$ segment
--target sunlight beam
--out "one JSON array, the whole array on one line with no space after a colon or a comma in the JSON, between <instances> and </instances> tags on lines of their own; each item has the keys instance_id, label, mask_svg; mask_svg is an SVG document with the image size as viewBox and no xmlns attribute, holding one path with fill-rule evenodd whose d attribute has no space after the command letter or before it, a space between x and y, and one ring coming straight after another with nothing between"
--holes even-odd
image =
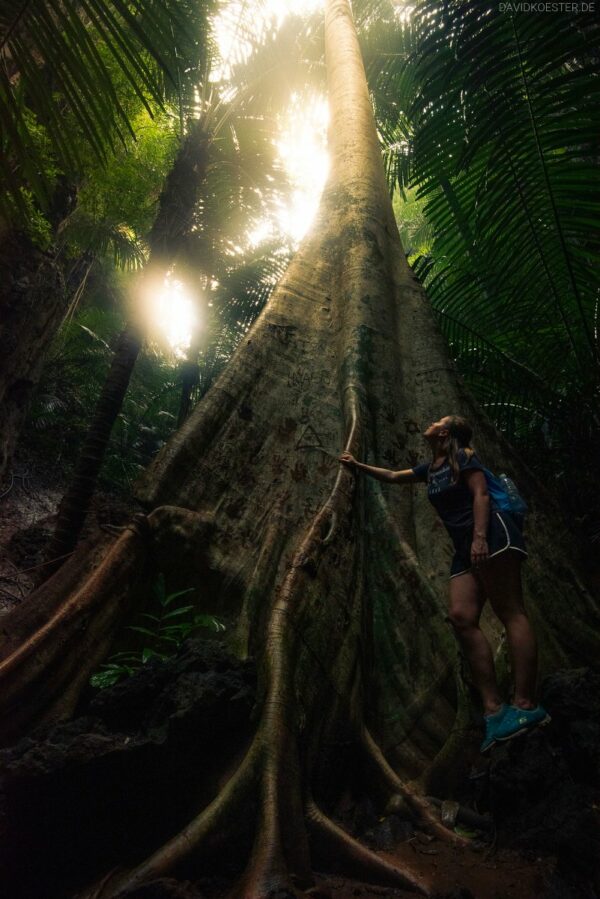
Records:
<instances>
[{"instance_id":1,"label":"sunlight beam","mask_svg":"<svg viewBox=\"0 0 600 899\"><path fill-rule=\"evenodd\" d=\"M162 284L157 285L152 291L150 299L150 315L152 328L158 331L168 343L170 348L178 358L184 358L190 346L193 333L198 329L200 322L197 307L184 284L168 274Z\"/></svg>"}]
</instances>

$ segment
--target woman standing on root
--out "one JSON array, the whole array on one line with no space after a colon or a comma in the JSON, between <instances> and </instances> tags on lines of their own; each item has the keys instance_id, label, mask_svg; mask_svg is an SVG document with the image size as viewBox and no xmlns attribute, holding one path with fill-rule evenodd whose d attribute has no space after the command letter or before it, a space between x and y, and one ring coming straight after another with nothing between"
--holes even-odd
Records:
<instances>
[{"instance_id":1,"label":"woman standing on root","mask_svg":"<svg viewBox=\"0 0 600 899\"><path fill-rule=\"evenodd\" d=\"M485 735L480 751L485 752L497 741L507 740L550 719L545 709L534 701L537 672L537 652L536 639L523 604L521 578L521 563L527 555L521 531L511 515L496 508L488 493L484 469L471 446L472 432L466 420L457 416L446 416L428 426L424 433L432 454L432 461L407 470L393 471L360 463L348 452L339 456L342 463L385 482L399 484L422 482L428 485L428 497L442 520L454 544L455 552L451 565L449 619L471 668L473 682L481 696L484 709ZM491 648L478 623L486 597L505 629L514 672L515 687L512 705L504 704L499 693Z\"/></svg>"}]
</instances>

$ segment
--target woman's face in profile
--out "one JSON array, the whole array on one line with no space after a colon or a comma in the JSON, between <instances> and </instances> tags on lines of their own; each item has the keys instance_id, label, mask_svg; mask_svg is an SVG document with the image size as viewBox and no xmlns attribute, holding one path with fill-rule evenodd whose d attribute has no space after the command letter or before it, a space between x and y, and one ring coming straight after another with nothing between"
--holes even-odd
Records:
<instances>
[{"instance_id":1,"label":"woman's face in profile","mask_svg":"<svg viewBox=\"0 0 600 899\"><path fill-rule=\"evenodd\" d=\"M424 437L442 436L446 436L448 432L447 425L447 416L444 416L439 420L430 424L423 433Z\"/></svg>"}]
</instances>

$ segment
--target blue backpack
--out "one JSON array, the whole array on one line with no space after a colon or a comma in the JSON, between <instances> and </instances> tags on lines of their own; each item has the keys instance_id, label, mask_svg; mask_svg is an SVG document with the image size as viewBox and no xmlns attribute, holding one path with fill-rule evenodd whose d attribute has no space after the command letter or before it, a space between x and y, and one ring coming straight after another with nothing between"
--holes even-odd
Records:
<instances>
[{"instance_id":1,"label":"blue backpack","mask_svg":"<svg viewBox=\"0 0 600 899\"><path fill-rule=\"evenodd\" d=\"M513 515L519 524L522 526L528 509L527 505L521 496L516 486L510 477L503 473L497 476L484 467L484 473L486 480L489 493L494 503L499 510L507 512Z\"/></svg>"}]
</instances>

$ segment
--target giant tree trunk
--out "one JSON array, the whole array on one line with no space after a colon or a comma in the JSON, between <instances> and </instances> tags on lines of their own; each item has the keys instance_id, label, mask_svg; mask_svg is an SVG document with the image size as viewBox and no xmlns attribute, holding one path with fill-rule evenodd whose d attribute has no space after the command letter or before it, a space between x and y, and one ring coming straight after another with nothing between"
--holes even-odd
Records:
<instances>
[{"instance_id":1,"label":"giant tree trunk","mask_svg":"<svg viewBox=\"0 0 600 899\"><path fill-rule=\"evenodd\" d=\"M174 586L198 586L206 611L237 614L234 649L259 659L260 716L247 754L208 807L157 852L92 893L105 898L203 856L215 838L227 839L250 813L256 817L256 840L237 894L255 899L310 884L313 859L332 860L362 878L427 891L427 886L375 856L342 831L327 814L340 744L351 743L362 755L374 794L397 799L451 840L420 796L415 779L424 784L441 777L460 740L465 708L454 645L443 617L449 546L421 491L356 478L335 458L344 448L371 462L404 467L422 457L421 425L450 411L466 414L474 421L481 455L493 467L507 467L517 478L532 507L531 554L526 577L529 606L540 637L544 667L569 659L580 664L598 654L597 613L569 563L568 538L549 500L465 392L448 360L425 296L405 262L388 196L364 73L347 0L327 0L326 45L331 113L330 144L332 167L316 223L264 311L228 367L145 475L138 493L150 511L143 532L123 535L87 583L81 553L29 601L46 604L47 634L65 606L56 594L70 595L71 611L62 615L62 636L84 616L95 627L90 597L124 584L152 539L152 558ZM5 666L14 704L29 684L23 662L37 634L23 612L6 621ZM46 716L66 714L73 698L64 658L47 639Z\"/></svg>"}]
</instances>

